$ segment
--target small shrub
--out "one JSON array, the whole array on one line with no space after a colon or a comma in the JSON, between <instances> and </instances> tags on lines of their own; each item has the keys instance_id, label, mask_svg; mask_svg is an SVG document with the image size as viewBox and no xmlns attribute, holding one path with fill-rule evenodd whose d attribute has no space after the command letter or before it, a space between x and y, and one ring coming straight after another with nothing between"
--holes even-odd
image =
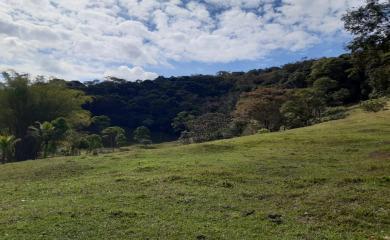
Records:
<instances>
[{"instance_id":1,"label":"small shrub","mask_svg":"<svg viewBox=\"0 0 390 240\"><path fill-rule=\"evenodd\" d=\"M187 131L183 131L180 136L179 138L179 142L183 144L189 144L193 143L193 140L191 136L191 133Z\"/></svg>"},{"instance_id":2,"label":"small shrub","mask_svg":"<svg viewBox=\"0 0 390 240\"><path fill-rule=\"evenodd\" d=\"M346 117L347 115L346 111L348 110L344 107L340 106L336 107L330 107L326 109L321 119L322 122L334 120L342 119Z\"/></svg>"},{"instance_id":3,"label":"small shrub","mask_svg":"<svg viewBox=\"0 0 390 240\"><path fill-rule=\"evenodd\" d=\"M259 130L263 129L262 125L256 120L250 120L246 122L244 127L242 133L243 136L252 135L258 133Z\"/></svg>"},{"instance_id":4,"label":"small shrub","mask_svg":"<svg viewBox=\"0 0 390 240\"><path fill-rule=\"evenodd\" d=\"M139 146L139 148L144 149L156 149L156 147L150 144L146 144L142 143L143 144Z\"/></svg>"},{"instance_id":5,"label":"small shrub","mask_svg":"<svg viewBox=\"0 0 390 240\"><path fill-rule=\"evenodd\" d=\"M386 105L386 101L383 99L370 99L372 100L368 100L361 103L360 105L363 110L369 112L378 112L385 109Z\"/></svg>"},{"instance_id":6,"label":"small shrub","mask_svg":"<svg viewBox=\"0 0 390 240\"><path fill-rule=\"evenodd\" d=\"M269 133L271 131L269 129L263 128L261 129L260 129L256 132L259 134Z\"/></svg>"}]
</instances>

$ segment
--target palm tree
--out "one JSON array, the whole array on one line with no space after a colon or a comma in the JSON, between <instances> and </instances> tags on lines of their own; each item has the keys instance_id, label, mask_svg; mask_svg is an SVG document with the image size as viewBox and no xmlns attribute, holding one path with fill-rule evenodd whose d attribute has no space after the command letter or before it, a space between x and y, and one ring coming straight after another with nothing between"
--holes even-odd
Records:
<instances>
[{"instance_id":1,"label":"palm tree","mask_svg":"<svg viewBox=\"0 0 390 240\"><path fill-rule=\"evenodd\" d=\"M43 157L46 158L49 152L50 148L50 143L53 138L54 134L55 128L50 122L45 122L41 123L36 121L35 126L30 126L29 129L29 134L39 140L41 143L43 151Z\"/></svg>"},{"instance_id":2,"label":"palm tree","mask_svg":"<svg viewBox=\"0 0 390 240\"><path fill-rule=\"evenodd\" d=\"M14 152L16 142L19 140L12 135L0 135L0 143L1 159L1 163L4 164L11 159Z\"/></svg>"}]
</instances>

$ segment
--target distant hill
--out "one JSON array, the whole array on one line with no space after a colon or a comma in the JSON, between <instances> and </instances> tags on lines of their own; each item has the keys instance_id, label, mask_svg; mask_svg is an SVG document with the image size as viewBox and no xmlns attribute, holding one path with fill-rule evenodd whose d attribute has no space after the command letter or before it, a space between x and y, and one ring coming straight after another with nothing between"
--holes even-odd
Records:
<instances>
[{"instance_id":1,"label":"distant hill","mask_svg":"<svg viewBox=\"0 0 390 240\"><path fill-rule=\"evenodd\" d=\"M124 80L113 78L109 81L80 83L75 81L67 83L71 87L83 91L87 94L93 96L93 100L83 107L94 115L104 115L110 118L112 124L123 127L130 133L139 126L145 126L150 129L155 141L163 141L177 139L180 133L173 130L172 123L175 117L181 112L189 112L196 116L200 116L209 113L219 113L230 115L235 111L237 103L244 94L254 91L259 88L300 89L313 88L318 80L325 86L330 86L326 93L320 93L324 98L326 94L338 97L334 102L328 102L327 106L335 106L356 103L362 100L366 100L372 90L365 77L351 74L356 69L350 54L344 54L339 57L300 61L279 67L273 67L265 69L257 69L246 72L220 72L215 75L198 75L166 78L160 77L153 81L128 82Z\"/></svg>"}]
</instances>

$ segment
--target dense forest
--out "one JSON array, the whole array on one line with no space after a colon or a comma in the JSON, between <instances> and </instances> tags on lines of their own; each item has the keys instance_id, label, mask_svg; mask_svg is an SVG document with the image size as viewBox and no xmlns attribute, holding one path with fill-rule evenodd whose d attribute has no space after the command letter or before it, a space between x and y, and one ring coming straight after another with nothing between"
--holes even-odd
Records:
<instances>
[{"instance_id":1,"label":"dense forest","mask_svg":"<svg viewBox=\"0 0 390 240\"><path fill-rule=\"evenodd\" d=\"M345 14L343 19L346 30L353 34L354 38L348 45L349 53L337 57L305 60L278 67L251 70L247 72L220 72L215 75L199 75L176 77L159 77L154 80L131 82L113 77L100 81L81 82L39 78L32 81L28 76L15 73L4 73L5 84L0 85L0 128L2 132L0 139L2 162L17 160L33 159L58 154L70 155L77 154L83 149L94 154L102 147L113 149L134 142L147 145L153 142L171 141L179 139L184 143L198 142L300 127L320 122L344 117L344 106L366 101L367 108L375 110L383 105L380 99L390 94L390 4L371 0L363 7Z\"/></svg>"}]
</instances>

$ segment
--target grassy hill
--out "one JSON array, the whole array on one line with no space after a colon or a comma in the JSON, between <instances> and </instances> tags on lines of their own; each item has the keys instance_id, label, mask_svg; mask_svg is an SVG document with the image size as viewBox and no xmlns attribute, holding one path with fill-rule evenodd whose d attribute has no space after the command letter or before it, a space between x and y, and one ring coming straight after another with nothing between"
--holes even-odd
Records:
<instances>
[{"instance_id":1,"label":"grassy hill","mask_svg":"<svg viewBox=\"0 0 390 240\"><path fill-rule=\"evenodd\" d=\"M172 144L160 145L153 149L137 149L96 156L67 157L0 165L0 239L390 239L390 110L377 113L365 113L355 109L348 118L299 129L194 145L178 146Z\"/></svg>"}]
</instances>

